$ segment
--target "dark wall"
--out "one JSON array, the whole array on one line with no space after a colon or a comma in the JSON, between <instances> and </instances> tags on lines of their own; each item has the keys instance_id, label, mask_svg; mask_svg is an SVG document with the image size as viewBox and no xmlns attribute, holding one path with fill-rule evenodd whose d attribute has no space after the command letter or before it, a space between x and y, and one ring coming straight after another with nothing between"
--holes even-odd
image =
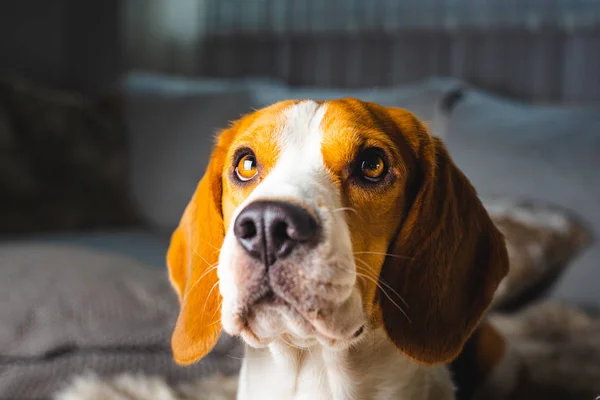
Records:
<instances>
[{"instance_id":1,"label":"dark wall","mask_svg":"<svg viewBox=\"0 0 600 400\"><path fill-rule=\"evenodd\" d=\"M14 73L59 87L87 91L100 90L116 82L122 70L122 62L120 40L120 0L16 0L0 2L0 71Z\"/></svg>"}]
</instances>

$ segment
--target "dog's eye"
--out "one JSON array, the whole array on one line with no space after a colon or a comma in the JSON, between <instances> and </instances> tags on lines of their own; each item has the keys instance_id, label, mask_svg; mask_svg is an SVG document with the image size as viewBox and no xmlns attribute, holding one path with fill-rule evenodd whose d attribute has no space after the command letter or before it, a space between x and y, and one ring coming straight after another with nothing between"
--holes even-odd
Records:
<instances>
[{"instance_id":1,"label":"dog's eye","mask_svg":"<svg viewBox=\"0 0 600 400\"><path fill-rule=\"evenodd\" d=\"M256 176L257 172L257 164L255 156L251 154L247 154L240 158L235 169L238 179L245 182L250 180Z\"/></svg>"},{"instance_id":2,"label":"dog's eye","mask_svg":"<svg viewBox=\"0 0 600 400\"><path fill-rule=\"evenodd\" d=\"M384 159L379 150L375 149L367 149L360 154L357 160L358 172L361 178L371 182L379 182L385 176L387 169Z\"/></svg>"}]
</instances>

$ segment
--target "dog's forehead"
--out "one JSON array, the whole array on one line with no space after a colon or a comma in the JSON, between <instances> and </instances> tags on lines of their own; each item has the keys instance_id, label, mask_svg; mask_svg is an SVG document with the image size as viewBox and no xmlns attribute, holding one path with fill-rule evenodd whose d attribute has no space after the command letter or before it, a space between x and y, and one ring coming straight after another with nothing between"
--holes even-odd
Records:
<instances>
[{"instance_id":1,"label":"dog's forehead","mask_svg":"<svg viewBox=\"0 0 600 400\"><path fill-rule=\"evenodd\" d=\"M276 121L276 126L269 126L266 133L264 129L262 134L266 134L277 143L279 164L285 164L297 171L309 169L320 169L324 166L336 167L330 164L338 160L345 163L357 147L367 138L375 139L384 135L375 128L375 122L367 104L358 100L351 99L321 102L309 100L298 101L279 109L277 115L271 121ZM259 146L258 151L265 147Z\"/></svg>"},{"instance_id":2,"label":"dog's forehead","mask_svg":"<svg viewBox=\"0 0 600 400\"><path fill-rule=\"evenodd\" d=\"M392 142L385 127L391 123L382 106L350 98L325 101L301 100L284 101L259 110L245 118L238 130L238 141L248 144L258 153L276 153L268 155L272 158L278 158L281 152L287 150L308 150L307 145L313 149L318 147L323 149L332 148L343 158L343 150L348 149L367 139L377 139L384 142Z\"/></svg>"}]
</instances>

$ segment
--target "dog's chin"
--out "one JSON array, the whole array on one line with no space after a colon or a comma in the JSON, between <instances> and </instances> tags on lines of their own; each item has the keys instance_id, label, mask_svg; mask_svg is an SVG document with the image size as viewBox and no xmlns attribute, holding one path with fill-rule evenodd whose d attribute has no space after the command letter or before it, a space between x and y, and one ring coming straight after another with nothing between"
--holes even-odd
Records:
<instances>
[{"instance_id":1,"label":"dog's chin","mask_svg":"<svg viewBox=\"0 0 600 400\"><path fill-rule=\"evenodd\" d=\"M353 345L363 337L366 329L366 318L363 311L361 295L356 291L344 302L331 310L322 309L316 318L308 318L283 299L271 293L260 299L250 307L228 307L229 302L223 300L222 323L224 329L229 335L241 337L247 345L256 348L266 347L277 340L296 347L307 348L319 344L325 348L343 350Z\"/></svg>"}]
</instances>

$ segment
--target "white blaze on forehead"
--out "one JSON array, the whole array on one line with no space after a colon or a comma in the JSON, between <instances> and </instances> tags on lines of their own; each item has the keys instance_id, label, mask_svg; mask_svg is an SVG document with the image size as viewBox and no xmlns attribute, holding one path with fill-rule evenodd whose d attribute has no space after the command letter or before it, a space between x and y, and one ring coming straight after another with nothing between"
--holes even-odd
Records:
<instances>
[{"instance_id":1,"label":"white blaze on forehead","mask_svg":"<svg viewBox=\"0 0 600 400\"><path fill-rule=\"evenodd\" d=\"M323 160L321 150L322 132L321 123L326 110L326 106L321 106L313 101L304 101L290 107L284 111L284 118L285 122L279 142L280 148L282 152L280 161L286 162L291 157L299 159L303 159L307 162L301 164L308 167L312 165L319 166L323 166Z\"/></svg>"},{"instance_id":2,"label":"white blaze on forehead","mask_svg":"<svg viewBox=\"0 0 600 400\"><path fill-rule=\"evenodd\" d=\"M327 107L312 101L303 101L285 109L283 117L283 126L277 140L280 151L279 159L270 173L257 187L249 197L245 203L262 198L279 198L286 197L306 200L315 195L314 191L320 186L327 186L327 175L321 150L323 132L321 128L321 123Z\"/></svg>"}]
</instances>

